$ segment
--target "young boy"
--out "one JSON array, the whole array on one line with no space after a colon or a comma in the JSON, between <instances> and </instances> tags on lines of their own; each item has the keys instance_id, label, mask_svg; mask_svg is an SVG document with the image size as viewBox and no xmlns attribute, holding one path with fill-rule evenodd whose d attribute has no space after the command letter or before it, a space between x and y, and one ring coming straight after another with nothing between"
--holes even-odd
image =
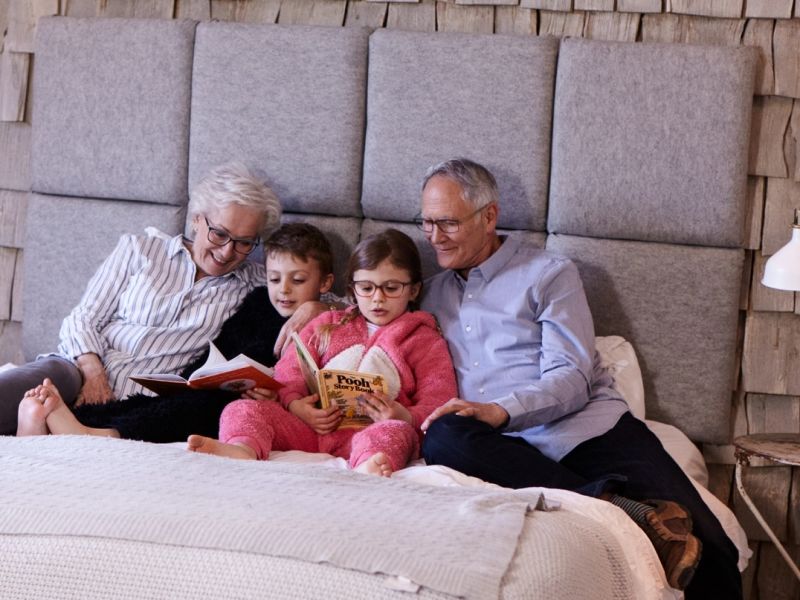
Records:
<instances>
[{"instance_id":1,"label":"young boy","mask_svg":"<svg viewBox=\"0 0 800 600\"><path fill-rule=\"evenodd\" d=\"M126 400L100 405L83 405L71 411L63 402L54 386L46 379L43 384L27 392L20 404L17 435L78 434L107 436L161 443L183 441L191 433L200 433L209 437L218 437L219 416L225 406L239 395L218 390L187 390L168 396L131 395ZM274 365L273 347L284 322L306 301L319 300L320 296L330 290L333 282L331 248L326 238L316 227L301 223L282 225L265 243L267 287L256 288L245 299L237 310L223 325L219 335L212 341L227 359L242 353L265 365ZM275 392L266 389L254 388L244 393L243 397L268 401L276 399ZM185 377L203 365L208 356L208 350L180 373Z\"/></svg>"}]
</instances>

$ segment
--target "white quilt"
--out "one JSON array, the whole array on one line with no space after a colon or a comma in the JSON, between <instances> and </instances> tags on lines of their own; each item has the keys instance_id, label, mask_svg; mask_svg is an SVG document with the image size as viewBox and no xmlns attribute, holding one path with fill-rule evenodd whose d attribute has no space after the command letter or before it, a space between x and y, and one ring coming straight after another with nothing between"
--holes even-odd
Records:
<instances>
[{"instance_id":1,"label":"white quilt","mask_svg":"<svg viewBox=\"0 0 800 600\"><path fill-rule=\"evenodd\" d=\"M509 492L441 467L410 467L387 481L334 468L292 464L298 459L338 466L337 459L315 460L310 454L286 453L267 463L242 462L188 453L180 447L86 437L60 436L36 438L0 438L0 578L3 598L198 597L287 598L404 598L411 592L418 598L599 598L644 600L677 596L665 586L655 553L644 535L614 506L564 491L536 489ZM541 493L558 511L529 511Z\"/></svg>"}]
</instances>

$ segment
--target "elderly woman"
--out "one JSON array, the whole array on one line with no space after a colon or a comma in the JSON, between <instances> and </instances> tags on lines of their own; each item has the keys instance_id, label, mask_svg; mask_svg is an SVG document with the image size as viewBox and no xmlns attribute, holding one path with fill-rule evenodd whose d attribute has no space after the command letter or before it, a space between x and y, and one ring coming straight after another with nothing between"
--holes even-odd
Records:
<instances>
[{"instance_id":1,"label":"elderly woman","mask_svg":"<svg viewBox=\"0 0 800 600\"><path fill-rule=\"evenodd\" d=\"M80 302L62 323L57 353L0 374L0 434L15 433L17 408L24 392L50 377L67 404L98 404L125 397L140 388L128 378L135 372L176 372L202 351L249 292L265 280L263 265L245 261L269 230L278 226L282 210L274 192L240 163L229 163L213 170L191 191L188 213L194 240L182 237L124 235L90 281Z\"/></svg>"}]
</instances>

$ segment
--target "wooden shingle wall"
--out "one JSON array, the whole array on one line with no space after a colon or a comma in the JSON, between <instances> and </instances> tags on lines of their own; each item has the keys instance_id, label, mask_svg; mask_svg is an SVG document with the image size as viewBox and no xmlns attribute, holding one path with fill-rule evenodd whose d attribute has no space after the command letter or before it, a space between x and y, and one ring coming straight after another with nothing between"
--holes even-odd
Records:
<instances>
[{"instance_id":1,"label":"wooden shingle wall","mask_svg":"<svg viewBox=\"0 0 800 600\"><path fill-rule=\"evenodd\" d=\"M748 267L742 291L738 390L732 399L735 411L734 434L765 432L800 432L800 299L796 294L766 289L759 282L766 258L788 241L793 210L800 202L800 0L481 0L376 2L363 0L0 0L0 84L0 363L21 360L19 337L23 317L20 290L25 220L30 180L30 89L36 21L42 15L211 19L344 26L384 27L423 31L451 31L587 37L596 39L756 46L762 53L754 101L749 168ZM732 489L733 451L729 445L703 448L710 467L712 491L733 507L747 529L755 555L745 576L746 598L800 600L800 587ZM746 484L765 515L796 558L800 559L800 469L759 464L746 474Z\"/></svg>"}]
</instances>

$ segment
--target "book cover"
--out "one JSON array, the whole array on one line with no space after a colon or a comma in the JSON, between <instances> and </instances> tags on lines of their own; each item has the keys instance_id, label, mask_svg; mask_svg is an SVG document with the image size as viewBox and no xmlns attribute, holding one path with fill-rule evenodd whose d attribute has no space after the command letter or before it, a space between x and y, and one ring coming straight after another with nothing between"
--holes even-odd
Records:
<instances>
[{"instance_id":1,"label":"book cover","mask_svg":"<svg viewBox=\"0 0 800 600\"><path fill-rule=\"evenodd\" d=\"M277 390L284 385L273 378L274 370L242 354L228 361L211 342L209 356L206 362L187 379L173 374L133 374L130 378L145 387L161 395L169 395L185 389L217 389L236 393L240 393L255 387Z\"/></svg>"},{"instance_id":2,"label":"book cover","mask_svg":"<svg viewBox=\"0 0 800 600\"><path fill-rule=\"evenodd\" d=\"M338 428L364 428L373 422L360 405L359 398L366 393L382 392L387 393L385 381L381 375L348 370L320 368L298 335L293 332L292 337L303 377L310 392L319 394L321 408L327 408L335 403L342 412L343 418Z\"/></svg>"}]
</instances>

